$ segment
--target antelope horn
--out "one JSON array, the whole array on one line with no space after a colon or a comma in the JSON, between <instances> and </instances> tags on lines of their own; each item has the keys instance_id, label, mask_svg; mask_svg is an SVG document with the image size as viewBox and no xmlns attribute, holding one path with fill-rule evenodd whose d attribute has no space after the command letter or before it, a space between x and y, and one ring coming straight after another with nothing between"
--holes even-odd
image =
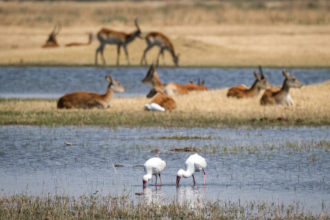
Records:
<instances>
[{"instance_id":1,"label":"antelope horn","mask_svg":"<svg viewBox=\"0 0 330 220\"><path fill-rule=\"evenodd\" d=\"M136 26L139 31L140 29L140 28L138 24L138 19L136 17L135 22L135 26Z\"/></svg>"},{"instance_id":2,"label":"antelope horn","mask_svg":"<svg viewBox=\"0 0 330 220\"><path fill-rule=\"evenodd\" d=\"M54 28L54 34L57 35L58 35L61 30L61 24L59 23L57 23Z\"/></svg>"},{"instance_id":3,"label":"antelope horn","mask_svg":"<svg viewBox=\"0 0 330 220\"><path fill-rule=\"evenodd\" d=\"M264 77L262 66L257 67L259 68L260 75L263 77Z\"/></svg>"}]
</instances>

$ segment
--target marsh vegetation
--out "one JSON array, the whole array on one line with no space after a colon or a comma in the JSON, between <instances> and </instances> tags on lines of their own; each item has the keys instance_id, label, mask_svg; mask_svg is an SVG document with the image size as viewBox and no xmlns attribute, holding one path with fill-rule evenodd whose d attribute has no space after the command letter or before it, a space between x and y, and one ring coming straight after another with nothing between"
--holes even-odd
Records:
<instances>
[{"instance_id":1,"label":"marsh vegetation","mask_svg":"<svg viewBox=\"0 0 330 220\"><path fill-rule=\"evenodd\" d=\"M286 205L274 202L270 203L259 201L255 201L246 203L223 201L209 202L205 202L193 208L190 203L178 204L174 201L162 205L155 203L149 204L141 202L135 204L125 196L118 197L93 195L84 195L78 198L74 198L63 195L49 195L46 197L35 197L22 194L0 198L0 218L9 220L24 219L114 219L156 219L160 218L179 219L251 219L260 218L283 219L320 219L330 217L324 214L315 214L305 211L303 206L297 203Z\"/></svg>"}]
</instances>

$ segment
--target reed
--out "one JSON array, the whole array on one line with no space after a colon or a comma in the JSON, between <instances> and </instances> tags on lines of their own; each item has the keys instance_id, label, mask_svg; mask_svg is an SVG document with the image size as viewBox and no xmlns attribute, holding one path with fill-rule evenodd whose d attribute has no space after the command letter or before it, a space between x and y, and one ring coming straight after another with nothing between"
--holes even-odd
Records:
<instances>
[{"instance_id":1,"label":"reed","mask_svg":"<svg viewBox=\"0 0 330 220\"><path fill-rule=\"evenodd\" d=\"M254 126L300 126L307 125L311 126L330 125L330 104L328 100L328 95L330 91L330 80L322 83L313 85L305 86L300 89L293 89L289 92L295 102L295 106L261 106L259 103L260 96L252 99L232 99L226 97L227 89L223 89L192 93L185 96L178 96L174 97L177 103L177 109L173 111L164 113L158 112L148 112L144 111L144 105L150 101L147 98L141 97L120 98L116 97L112 100L110 108L105 110L98 109L84 110L58 110L56 107L56 100L26 99L0 99L0 125L18 124L25 125L40 125L53 126L76 125L80 126L89 125L96 125L112 127L123 126L135 127L148 126L175 127L225 127L229 126L234 127L247 125Z\"/></svg>"},{"instance_id":2,"label":"reed","mask_svg":"<svg viewBox=\"0 0 330 220\"><path fill-rule=\"evenodd\" d=\"M165 218L172 219L325 219L330 217L325 210L318 214L304 211L304 207L298 203L293 203L285 205L278 202L254 201L244 203L228 201L218 201L214 202L202 201L194 207L187 202L180 204L171 201L166 204L160 204L156 203L148 204L141 202L134 203L127 196L113 197L115 196L83 195L77 198L60 195L50 195L43 197L20 194L11 196L0 196L0 218L9 220L14 219L116 219L161 219Z\"/></svg>"}]
</instances>

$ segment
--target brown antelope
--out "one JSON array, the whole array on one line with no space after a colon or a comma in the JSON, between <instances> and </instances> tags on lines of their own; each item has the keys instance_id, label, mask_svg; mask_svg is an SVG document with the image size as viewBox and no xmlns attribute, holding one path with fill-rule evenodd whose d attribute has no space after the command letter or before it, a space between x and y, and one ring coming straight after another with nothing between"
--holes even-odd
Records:
<instances>
[{"instance_id":1,"label":"brown antelope","mask_svg":"<svg viewBox=\"0 0 330 220\"><path fill-rule=\"evenodd\" d=\"M51 33L50 33L48 38L46 42L42 47L43 48L50 48L59 47L59 45L57 41L56 36L60 33L61 29L61 26L58 22L54 27L54 28Z\"/></svg>"},{"instance_id":2,"label":"brown antelope","mask_svg":"<svg viewBox=\"0 0 330 220\"><path fill-rule=\"evenodd\" d=\"M97 34L97 38L100 42L100 46L96 49L95 59L95 63L97 66L98 62L98 55L100 52L104 66L105 64L104 51L106 44L113 44L117 45L117 66L119 65L120 49L122 47L123 47L126 57L128 64L130 64L129 55L128 56L127 45L130 43L135 40L136 37L140 37L141 33L141 31L139 27L137 19L135 19L135 21L136 31L129 33L120 32L118 31L105 28L102 28Z\"/></svg>"},{"instance_id":3,"label":"brown antelope","mask_svg":"<svg viewBox=\"0 0 330 220\"><path fill-rule=\"evenodd\" d=\"M105 109L110 107L110 102L114 91L115 92L124 92L125 88L118 82L120 81L115 80L110 76L106 76L105 79L109 82L106 93L104 94L98 94L90 92L80 91L64 95L59 99L57 104L57 108L68 108L66 109L75 108L87 109L96 108L101 108Z\"/></svg>"},{"instance_id":4,"label":"brown antelope","mask_svg":"<svg viewBox=\"0 0 330 220\"><path fill-rule=\"evenodd\" d=\"M72 42L64 45L67 47L78 46L83 46L90 45L92 43L93 35L94 34L90 33L88 35L88 42L83 43L79 42Z\"/></svg>"},{"instance_id":5,"label":"brown antelope","mask_svg":"<svg viewBox=\"0 0 330 220\"><path fill-rule=\"evenodd\" d=\"M271 85L267 79L264 75L261 67L259 67L260 73L261 76L258 75L258 73L254 72L254 75L256 79L252 86L249 88L242 84L237 86L235 86L229 89L227 93L227 97L246 98L253 97L257 96L260 92L261 89L267 89L271 87Z\"/></svg>"},{"instance_id":6,"label":"brown antelope","mask_svg":"<svg viewBox=\"0 0 330 220\"><path fill-rule=\"evenodd\" d=\"M151 65L146 75L142 81L142 82L147 84L148 83L152 84L153 88L154 88L159 91L161 91L170 96L187 94L191 91L199 91L208 90L208 88L203 85L194 84L192 83L188 83L183 85L175 83L176 82L171 82L167 84L163 84L160 80L158 75L155 69L154 65Z\"/></svg>"},{"instance_id":7,"label":"brown antelope","mask_svg":"<svg viewBox=\"0 0 330 220\"><path fill-rule=\"evenodd\" d=\"M148 94L147 93L147 98L152 98L150 104L145 105L145 109L148 110L155 110L162 111L169 110L173 110L176 108L176 104L175 100L171 97L165 94L160 90L156 88L152 88ZM158 107L161 106L161 108ZM164 109L164 110L162 109L163 107Z\"/></svg>"},{"instance_id":8,"label":"brown antelope","mask_svg":"<svg viewBox=\"0 0 330 220\"><path fill-rule=\"evenodd\" d=\"M188 83L183 85L190 91L207 91L208 89L209 88L203 85L205 85L205 81L203 79L201 82L199 79L197 84L196 84L191 81Z\"/></svg>"},{"instance_id":9,"label":"brown antelope","mask_svg":"<svg viewBox=\"0 0 330 220\"><path fill-rule=\"evenodd\" d=\"M174 63L177 67L179 64L179 54L175 54L174 46L173 45L169 38L163 34L159 32L149 32L145 37L145 41L146 39L147 46L143 53L143 54L140 62L142 66L143 64L147 65L146 55L149 50L156 46L160 47L159 54L158 52L156 63L158 67L159 62L159 58L161 54L163 58L163 62L165 63L165 59L164 54L165 50L169 51L172 57Z\"/></svg>"},{"instance_id":10,"label":"brown antelope","mask_svg":"<svg viewBox=\"0 0 330 220\"><path fill-rule=\"evenodd\" d=\"M296 77L292 75L287 71L283 71L282 73L285 78L283 82L282 87L279 89L275 87L270 89L266 90L260 100L260 104L263 105L276 105L274 104L281 105L293 105L294 103L289 93L290 88L301 88L303 85L303 83L299 81Z\"/></svg>"}]
</instances>

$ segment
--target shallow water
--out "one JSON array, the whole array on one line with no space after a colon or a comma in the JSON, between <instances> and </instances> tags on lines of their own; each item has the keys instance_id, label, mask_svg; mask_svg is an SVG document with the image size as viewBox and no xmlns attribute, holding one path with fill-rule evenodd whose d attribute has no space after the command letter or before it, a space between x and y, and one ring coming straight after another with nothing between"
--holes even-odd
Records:
<instances>
[{"instance_id":1,"label":"shallow water","mask_svg":"<svg viewBox=\"0 0 330 220\"><path fill-rule=\"evenodd\" d=\"M93 193L119 195L127 194L135 201L157 202L174 200L180 203L190 201L192 205L199 201L208 200L243 201L256 201L260 200L286 204L296 202L313 212L329 211L330 203L330 154L329 150L330 132L329 127L315 128L229 129L201 129L125 128L114 129L87 127L82 128L74 127L65 127L51 128L27 126L1 126L0 131L0 194L10 195L16 193L26 192L33 195L62 194L76 196ZM178 148L187 146L198 147L203 151L199 153L204 156L208 162L206 186L202 185L202 173L196 173L197 186L193 187L191 178L182 179L180 189L175 187L176 172L180 168L184 168L184 161L191 153L169 151L174 147ZM167 166L162 174L163 186L155 187L151 181L148 187L143 191L142 186L143 167L137 166L142 164L149 158L156 155L150 152L154 149L160 149L159 156L167 162ZM193 138L186 140L172 139L169 137L187 137ZM120 164L125 166L116 168L114 164ZM144 192L142 197L134 194ZM192 139L200 136L205 139ZM73 146L69 146L64 143L69 142Z\"/></svg>"},{"instance_id":2,"label":"shallow water","mask_svg":"<svg viewBox=\"0 0 330 220\"><path fill-rule=\"evenodd\" d=\"M86 67L0 67L0 97L39 98L57 98L67 93L80 90L104 93L108 83L104 80L104 76L110 74L116 79L120 81L127 89L125 93L115 94L118 96L143 96L147 94L151 86L140 83L146 73L149 67L129 68L108 68ZM180 83L186 83L191 80L197 82L198 79L205 80L206 85L211 89L222 88L240 84L251 85L254 80L253 71L258 70L251 68L240 68L242 69L232 68L228 69L216 68L158 68L157 71L164 84L173 81ZM305 84L310 84L322 82L330 79L330 69L289 69L289 71ZM283 77L280 69L271 69L265 68L264 73L273 85L281 85L283 81Z\"/></svg>"}]
</instances>

